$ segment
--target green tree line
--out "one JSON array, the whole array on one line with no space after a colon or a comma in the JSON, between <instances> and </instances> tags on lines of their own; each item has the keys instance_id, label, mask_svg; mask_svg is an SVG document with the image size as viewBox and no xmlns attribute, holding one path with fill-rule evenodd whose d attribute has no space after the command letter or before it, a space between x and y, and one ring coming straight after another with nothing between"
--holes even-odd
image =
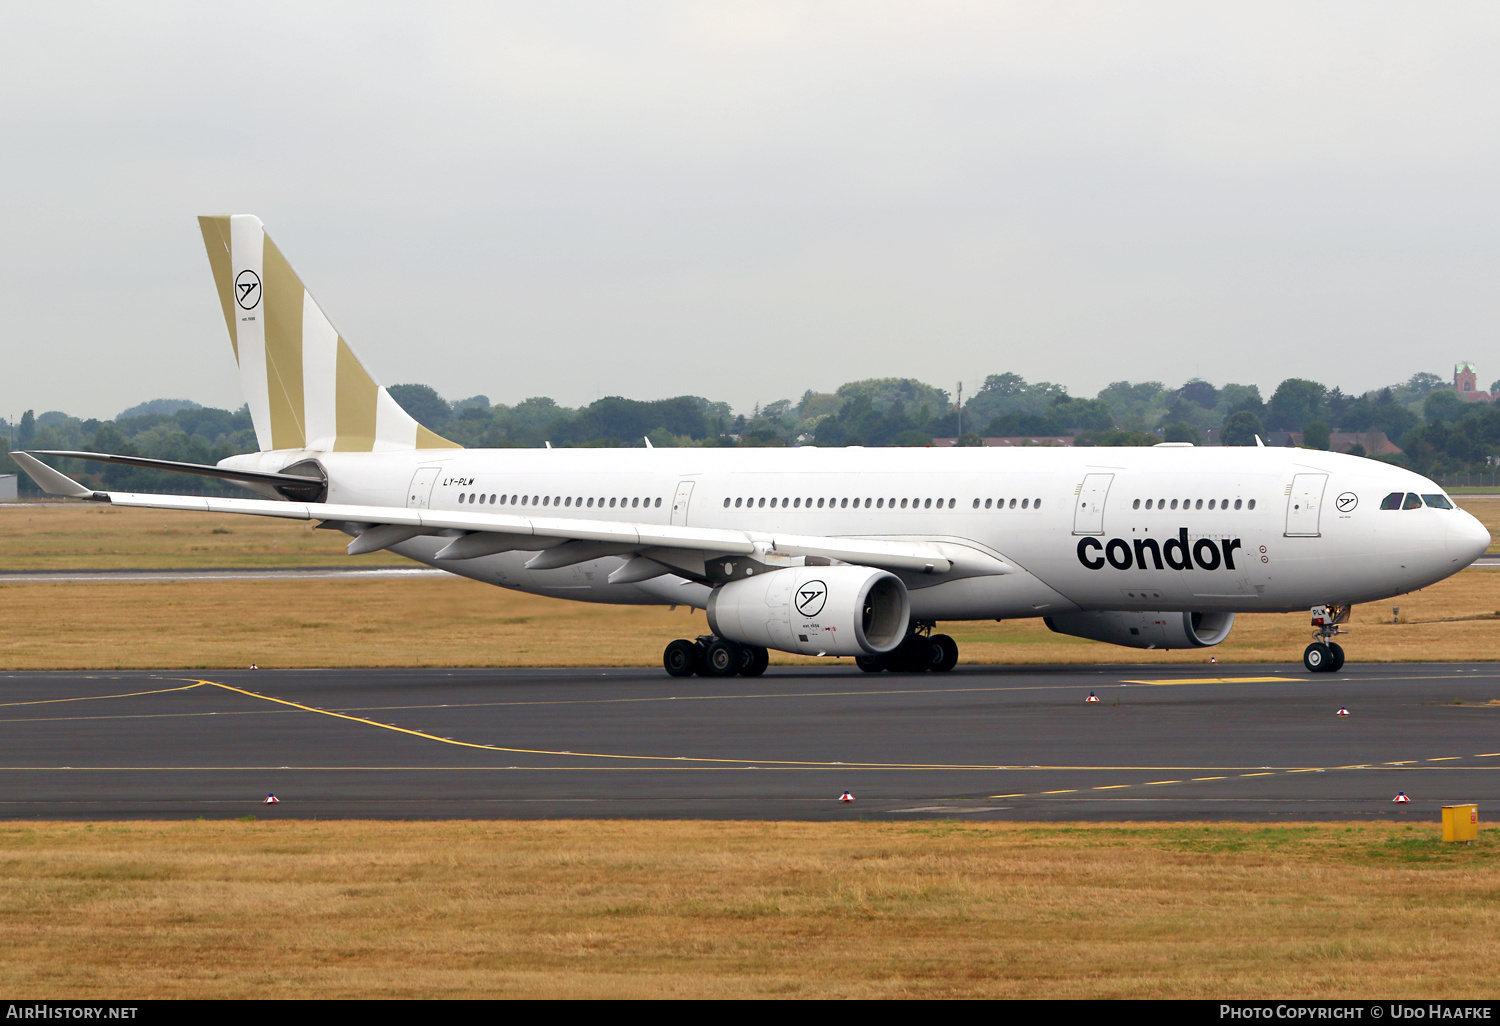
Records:
<instances>
[{"instance_id":1,"label":"green tree line","mask_svg":"<svg viewBox=\"0 0 1500 1026\"><path fill-rule=\"evenodd\" d=\"M1333 432L1383 431L1404 453L1382 458L1430 475L1490 469L1500 460L1500 407L1466 402L1438 375L1423 372L1397 384L1356 395L1305 378L1286 378L1267 400L1255 385L1215 385L1198 378L1173 388L1157 381L1111 383L1092 397L1072 396L1063 384L1027 381L1015 373L992 374L960 408L947 391L909 377L848 382L832 392L805 391L800 399L778 399L737 415L728 404L691 395L648 401L609 396L574 409L537 396L512 405L494 404L483 394L451 402L425 384L402 384L388 390L403 407L427 427L467 447L610 446L704 446L926 446L939 437L959 437L959 444L978 445L982 436L1073 436L1076 445L1151 445L1163 440L1202 443L1215 431L1222 445L1248 445L1277 431L1301 433L1306 446L1329 449ZM207 464L257 448L248 412L208 408L186 400L153 400L105 421L29 411L12 423L0 418L0 472L15 472L9 448L86 450ZM61 468L100 488L235 493L235 489L211 480L68 460Z\"/></svg>"}]
</instances>

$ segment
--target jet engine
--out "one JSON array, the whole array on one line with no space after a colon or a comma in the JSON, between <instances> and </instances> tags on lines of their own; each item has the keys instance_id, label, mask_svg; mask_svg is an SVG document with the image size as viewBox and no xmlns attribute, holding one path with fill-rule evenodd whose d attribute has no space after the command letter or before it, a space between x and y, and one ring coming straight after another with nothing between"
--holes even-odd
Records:
<instances>
[{"instance_id":1,"label":"jet engine","mask_svg":"<svg viewBox=\"0 0 1500 1026\"><path fill-rule=\"evenodd\" d=\"M1234 622L1234 612L1156 612L1104 611L1063 614L1044 618L1046 624L1053 632L1129 647L1145 649L1176 649L1214 646L1222 642L1229 634Z\"/></svg>"},{"instance_id":2,"label":"jet engine","mask_svg":"<svg viewBox=\"0 0 1500 1026\"><path fill-rule=\"evenodd\" d=\"M713 590L706 609L710 627L717 636L736 642L810 655L858 656L889 653L899 647L906 634L911 610L907 591L901 580L887 571L857 566L806 566L779 569L727 583Z\"/></svg>"}]
</instances>

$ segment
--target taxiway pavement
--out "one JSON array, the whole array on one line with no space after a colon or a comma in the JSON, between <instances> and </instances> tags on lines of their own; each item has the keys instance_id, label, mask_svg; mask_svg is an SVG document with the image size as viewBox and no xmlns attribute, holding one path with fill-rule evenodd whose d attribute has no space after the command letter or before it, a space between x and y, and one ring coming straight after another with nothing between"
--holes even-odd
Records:
<instances>
[{"instance_id":1,"label":"taxiway pavement","mask_svg":"<svg viewBox=\"0 0 1500 1026\"><path fill-rule=\"evenodd\" d=\"M760 679L673 679L651 669L431 669L0 674L0 817L68 819L262 816L444 818L612 817L801 819L1262 820L1401 818L1435 820L1443 803L1500 801L1500 666L1489 664L1350 664L1339 675L1310 676L1298 665L1155 667L961 667L947 675L865 675L850 667L774 668ZM1411 804L1390 801L1401 790Z\"/></svg>"}]
</instances>

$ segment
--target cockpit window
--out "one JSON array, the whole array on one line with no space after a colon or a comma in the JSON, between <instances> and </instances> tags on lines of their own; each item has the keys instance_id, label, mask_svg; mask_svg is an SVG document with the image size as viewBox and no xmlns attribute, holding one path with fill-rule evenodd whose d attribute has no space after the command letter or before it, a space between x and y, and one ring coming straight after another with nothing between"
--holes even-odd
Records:
<instances>
[{"instance_id":1,"label":"cockpit window","mask_svg":"<svg viewBox=\"0 0 1500 1026\"><path fill-rule=\"evenodd\" d=\"M1405 510L1420 509L1423 504L1421 498L1415 493L1407 493L1402 508Z\"/></svg>"},{"instance_id":2,"label":"cockpit window","mask_svg":"<svg viewBox=\"0 0 1500 1026\"><path fill-rule=\"evenodd\" d=\"M1401 504L1404 496L1403 492L1395 492L1387 495L1382 501L1380 505L1380 510L1397 510L1401 508Z\"/></svg>"},{"instance_id":3,"label":"cockpit window","mask_svg":"<svg viewBox=\"0 0 1500 1026\"><path fill-rule=\"evenodd\" d=\"M1435 508L1446 509L1452 509L1453 506L1450 500L1443 494L1423 494L1422 497L1427 506Z\"/></svg>"}]
</instances>

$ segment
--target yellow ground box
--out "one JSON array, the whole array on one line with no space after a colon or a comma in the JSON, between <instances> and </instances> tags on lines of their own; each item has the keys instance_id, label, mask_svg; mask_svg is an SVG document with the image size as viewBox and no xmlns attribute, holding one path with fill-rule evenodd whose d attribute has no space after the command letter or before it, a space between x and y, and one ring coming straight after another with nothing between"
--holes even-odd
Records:
<instances>
[{"instance_id":1,"label":"yellow ground box","mask_svg":"<svg viewBox=\"0 0 1500 1026\"><path fill-rule=\"evenodd\" d=\"M1443 822L1443 838L1444 842L1473 841L1478 840L1478 827L1477 804L1445 805L1442 810Z\"/></svg>"}]
</instances>

